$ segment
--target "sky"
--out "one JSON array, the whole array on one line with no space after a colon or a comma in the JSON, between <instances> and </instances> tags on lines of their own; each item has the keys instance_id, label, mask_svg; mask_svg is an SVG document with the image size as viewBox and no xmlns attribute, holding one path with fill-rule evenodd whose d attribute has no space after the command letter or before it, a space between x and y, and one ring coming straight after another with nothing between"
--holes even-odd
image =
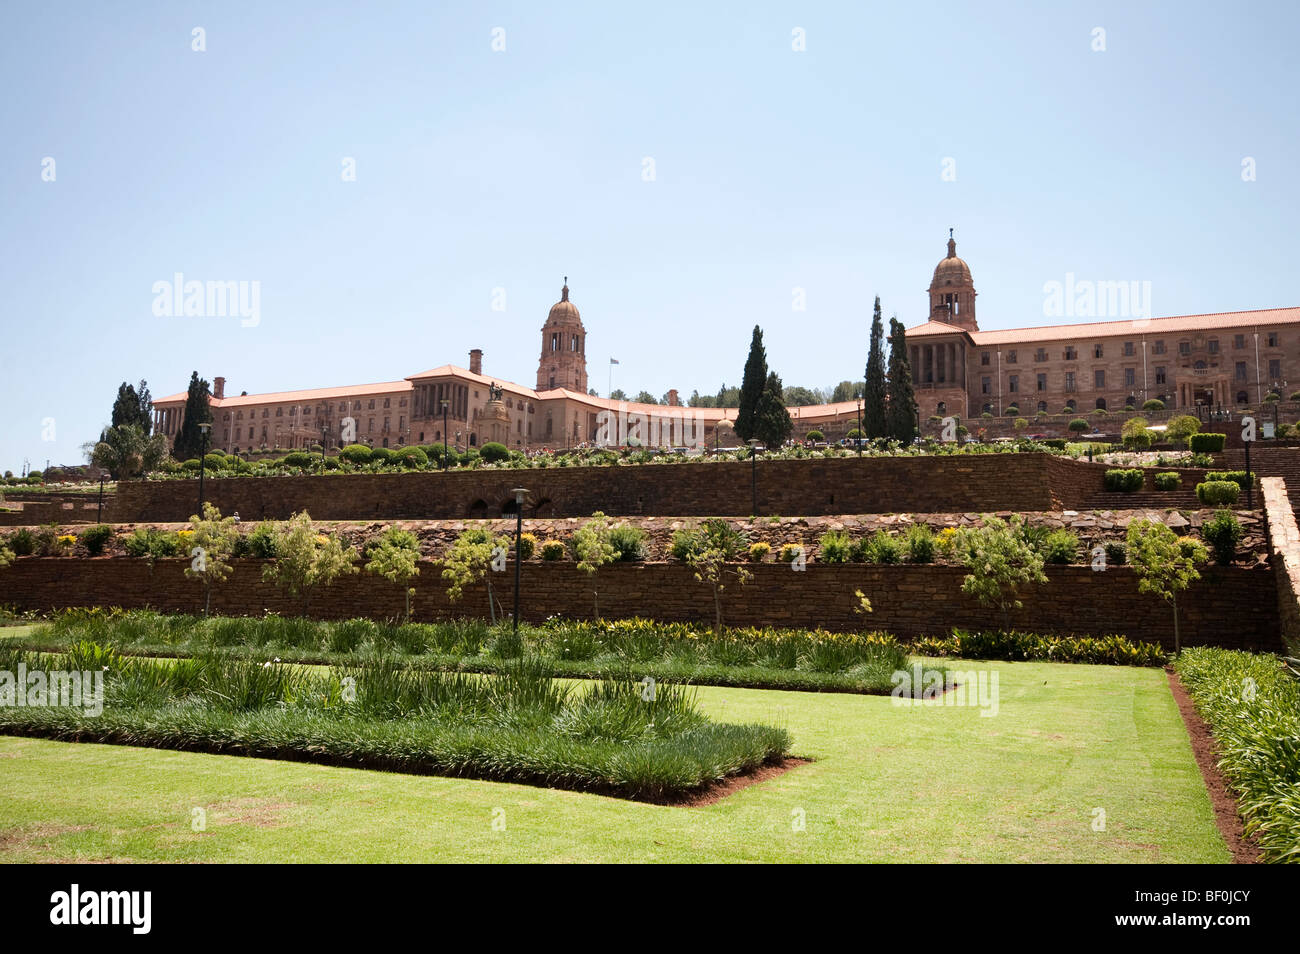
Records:
<instances>
[{"instance_id":1,"label":"sky","mask_svg":"<svg viewBox=\"0 0 1300 954\"><path fill-rule=\"evenodd\" d=\"M754 324L763 328L769 366L789 385L824 387L863 376L873 299L910 326L926 320L930 279L952 229L975 280L981 329L1071 322L1048 314L1046 284L1072 280L1148 282L1154 317L1300 305L1294 286L1300 147L1295 99L1300 5L1292 3L515 3L172 2L6 4L0 11L0 407L0 470L84 462L82 444L99 436L121 381L147 380L155 398L183 391L193 370L235 394L399 380L483 349L485 374L533 385L545 318L566 277L586 328L590 386L623 390L705 392L739 382ZM223 315L158 314L177 273L186 281L241 283L258 307Z\"/></svg>"}]
</instances>

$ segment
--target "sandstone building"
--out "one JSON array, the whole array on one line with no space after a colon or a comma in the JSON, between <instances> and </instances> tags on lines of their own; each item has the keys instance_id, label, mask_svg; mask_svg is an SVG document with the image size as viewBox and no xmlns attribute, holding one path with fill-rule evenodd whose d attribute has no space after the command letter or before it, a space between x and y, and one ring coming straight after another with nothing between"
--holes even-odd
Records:
<instances>
[{"instance_id":1,"label":"sandstone building","mask_svg":"<svg viewBox=\"0 0 1300 954\"><path fill-rule=\"evenodd\" d=\"M946 256L936 266L929 289L929 320L907 330L910 361L921 419L936 415L1079 414L1099 408L1118 412L1156 397L1172 408L1258 404L1271 389L1285 397L1300 386L1300 307L1151 319L1130 319L981 331L976 320L976 291L969 265L959 257L950 232ZM734 409L690 408L613 401L588 394L586 330L565 280L559 301L552 306L541 329L541 348L534 387L483 374L483 351L471 350L467 368L446 364L391 382L227 397L225 377L214 377L212 447L228 452L338 446L355 441L378 447L445 443L462 451L494 440L517 450L558 449L593 443L735 446ZM789 408L797 436L816 428L833 440L844 436L859 418L857 401ZM173 439L180 428L186 396L184 392L154 401L155 428ZM856 365L865 365L867 342ZM840 375L857 376L850 365Z\"/></svg>"}]
</instances>

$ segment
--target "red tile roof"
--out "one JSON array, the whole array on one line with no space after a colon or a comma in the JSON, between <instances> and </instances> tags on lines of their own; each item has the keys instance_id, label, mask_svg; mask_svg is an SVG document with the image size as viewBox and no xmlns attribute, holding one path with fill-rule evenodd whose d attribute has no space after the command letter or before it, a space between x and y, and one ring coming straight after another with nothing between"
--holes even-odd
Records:
<instances>
[{"instance_id":1,"label":"red tile roof","mask_svg":"<svg viewBox=\"0 0 1300 954\"><path fill-rule=\"evenodd\" d=\"M1283 308L1146 319L1132 319L980 331L971 334L976 345L987 346L1071 339L1086 339L1120 336L1159 336L1201 331L1212 331L1244 327L1259 327L1300 323L1300 307Z\"/></svg>"}]
</instances>

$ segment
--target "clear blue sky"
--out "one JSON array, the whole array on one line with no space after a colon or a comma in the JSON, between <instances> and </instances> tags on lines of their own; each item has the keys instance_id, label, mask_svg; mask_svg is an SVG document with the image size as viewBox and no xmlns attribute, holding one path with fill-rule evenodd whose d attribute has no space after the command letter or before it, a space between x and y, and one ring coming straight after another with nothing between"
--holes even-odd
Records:
<instances>
[{"instance_id":1,"label":"clear blue sky","mask_svg":"<svg viewBox=\"0 0 1300 954\"><path fill-rule=\"evenodd\" d=\"M0 282L5 295L0 376L0 469L81 461L80 444L99 435L120 382L147 379L156 397L184 389L191 371L226 377L233 393L394 380L484 349L487 374L532 384L545 316L566 274L587 329L591 384L604 393L609 355L619 358L615 388L709 392L739 380L752 325L764 327L770 365L790 384L823 386L862 375L873 295L910 325L926 318L926 288L951 226L975 277L982 328L1043 324L1043 283L1065 278L1150 281L1155 316L1294 305L1300 142L1296 105L1297 4L1101 3L729 3L95 3L11 4L0 17ZM156 318L152 285L178 271L190 279L261 282L260 325L242 328L237 318ZM341 182L342 158L355 157L357 181ZM193 27L205 28L207 52L191 51ZM792 311L792 288L806 288L807 311ZM1245 156L1257 161L1257 182L1241 181ZM507 311L491 310L493 288L506 289ZM55 158L56 181L41 181L43 158ZM793 28L806 30L806 52L791 50ZM642 181L642 158L655 159L656 182ZM1092 51L1094 27L1105 28L1106 52ZM956 182L941 179L945 156L956 160ZM505 29L505 52L492 51L494 27Z\"/></svg>"}]
</instances>

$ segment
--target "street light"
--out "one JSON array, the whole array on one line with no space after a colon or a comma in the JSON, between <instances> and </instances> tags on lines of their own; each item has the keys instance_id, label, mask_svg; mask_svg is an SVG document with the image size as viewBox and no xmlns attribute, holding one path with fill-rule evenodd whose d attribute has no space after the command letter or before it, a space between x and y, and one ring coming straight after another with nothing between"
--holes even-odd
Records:
<instances>
[{"instance_id":1,"label":"street light","mask_svg":"<svg viewBox=\"0 0 1300 954\"><path fill-rule=\"evenodd\" d=\"M443 433L444 441L444 453L442 463L443 470L448 467L448 415L449 399L442 399L441 404L444 421Z\"/></svg>"},{"instance_id":2,"label":"street light","mask_svg":"<svg viewBox=\"0 0 1300 954\"><path fill-rule=\"evenodd\" d=\"M858 412L857 425L857 432L856 443L858 455L860 458L862 450L862 402L860 398L857 403Z\"/></svg>"},{"instance_id":3,"label":"street light","mask_svg":"<svg viewBox=\"0 0 1300 954\"><path fill-rule=\"evenodd\" d=\"M515 559L514 607L513 620L513 633L517 637L520 608L521 549L522 523L522 508L525 495L529 491L524 488L514 488L516 511Z\"/></svg>"},{"instance_id":4,"label":"street light","mask_svg":"<svg viewBox=\"0 0 1300 954\"><path fill-rule=\"evenodd\" d=\"M760 442L757 438L750 438L747 442L751 448L751 493L752 499L751 514L751 518L756 518L757 512L756 477L756 451L757 447Z\"/></svg>"},{"instance_id":5,"label":"street light","mask_svg":"<svg viewBox=\"0 0 1300 954\"><path fill-rule=\"evenodd\" d=\"M205 459L207 450L209 433L212 425L209 421L198 425L202 436L200 462L200 476L198 494L198 516L202 519L204 498Z\"/></svg>"}]
</instances>

